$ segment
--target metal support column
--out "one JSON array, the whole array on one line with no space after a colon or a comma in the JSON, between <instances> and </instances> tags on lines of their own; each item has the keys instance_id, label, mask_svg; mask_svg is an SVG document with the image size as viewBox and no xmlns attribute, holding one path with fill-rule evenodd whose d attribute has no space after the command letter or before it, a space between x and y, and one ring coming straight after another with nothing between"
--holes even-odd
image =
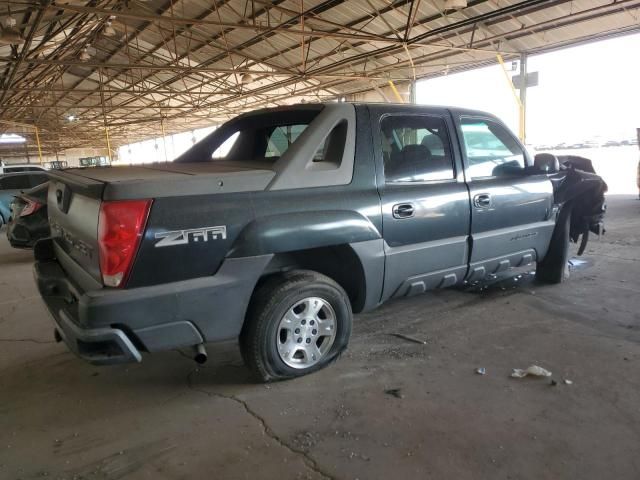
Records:
<instances>
[{"instance_id":1,"label":"metal support column","mask_svg":"<svg viewBox=\"0 0 640 480\"><path fill-rule=\"evenodd\" d=\"M526 104L527 90L527 79L528 75L527 66L527 59L528 57L526 53L522 53L520 57L520 74L522 81L519 91L520 101L520 107L519 111L520 115L520 125L521 139L523 143L526 143L526 110L527 102Z\"/></svg>"},{"instance_id":2,"label":"metal support column","mask_svg":"<svg viewBox=\"0 0 640 480\"><path fill-rule=\"evenodd\" d=\"M27 144L27 142L24 142L23 144L26 157L27 163L29 164L31 163L30 158L29 152Z\"/></svg>"},{"instance_id":3,"label":"metal support column","mask_svg":"<svg viewBox=\"0 0 640 480\"><path fill-rule=\"evenodd\" d=\"M405 103L404 99L403 98L397 89L393 81L389 79L388 83L398 102L399 103Z\"/></svg>"},{"instance_id":4,"label":"metal support column","mask_svg":"<svg viewBox=\"0 0 640 480\"><path fill-rule=\"evenodd\" d=\"M504 61L500 53L495 55L500 65L506 81L510 90L511 90L514 98L519 110L519 132L518 136L524 145L525 141L525 134L524 125L523 121L525 117L524 111L524 107L520 98L516 92L516 89L508 72L505 66ZM526 82L526 77L522 77L524 82Z\"/></svg>"},{"instance_id":5,"label":"metal support column","mask_svg":"<svg viewBox=\"0 0 640 480\"><path fill-rule=\"evenodd\" d=\"M38 127L34 127L35 131L36 140L38 149L39 163L42 167L43 161L41 144L40 140Z\"/></svg>"}]
</instances>

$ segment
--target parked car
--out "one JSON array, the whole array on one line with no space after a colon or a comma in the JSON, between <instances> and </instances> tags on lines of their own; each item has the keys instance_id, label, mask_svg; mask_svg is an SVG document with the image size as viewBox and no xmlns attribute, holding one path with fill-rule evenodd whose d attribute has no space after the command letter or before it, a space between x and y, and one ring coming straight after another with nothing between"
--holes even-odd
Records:
<instances>
[{"instance_id":1,"label":"parked car","mask_svg":"<svg viewBox=\"0 0 640 480\"><path fill-rule=\"evenodd\" d=\"M48 170L42 166L34 164L7 164L3 162L0 162L0 175L11 173L30 172L42 172Z\"/></svg>"},{"instance_id":2,"label":"parked car","mask_svg":"<svg viewBox=\"0 0 640 480\"><path fill-rule=\"evenodd\" d=\"M16 196L11 204L11 220L8 224L7 229L7 237L11 245L16 248L32 248L37 240L48 237L50 233L47 210L47 198L49 185L46 181L45 183Z\"/></svg>"},{"instance_id":3,"label":"parked car","mask_svg":"<svg viewBox=\"0 0 640 480\"><path fill-rule=\"evenodd\" d=\"M334 103L275 108L249 113L229 121L170 164L68 170L52 173L48 204L52 237L38 242L35 248L37 286L54 320L56 337L82 358L98 365L142 360L140 353L193 346L198 361L206 360L204 343L238 338L245 363L264 381L289 378L313 372L331 363L345 350L351 333L352 314L373 309L388 300L476 280L511 267L537 262L537 278L553 284L566 279L569 241L590 229L601 231L604 183L595 175L572 168L560 170L558 158L544 153L532 159L517 138L495 116L471 110L402 105Z\"/></svg>"},{"instance_id":4,"label":"parked car","mask_svg":"<svg viewBox=\"0 0 640 480\"><path fill-rule=\"evenodd\" d=\"M27 190L48 181L48 177L46 172L23 172L17 173L7 174L0 176L0 227L9 222L11 218L11 211L10 207L16 195L20 194L23 190Z\"/></svg>"}]
</instances>

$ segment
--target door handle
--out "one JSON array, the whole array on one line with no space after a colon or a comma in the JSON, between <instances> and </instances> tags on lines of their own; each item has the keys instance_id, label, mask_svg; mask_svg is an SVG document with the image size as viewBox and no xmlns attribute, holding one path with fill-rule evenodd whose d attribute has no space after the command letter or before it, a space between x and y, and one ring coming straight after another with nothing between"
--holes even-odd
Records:
<instances>
[{"instance_id":1,"label":"door handle","mask_svg":"<svg viewBox=\"0 0 640 480\"><path fill-rule=\"evenodd\" d=\"M400 204L393 205L392 212L394 218L401 219L410 218L414 216L415 212L415 208L413 204L409 203L404 203Z\"/></svg>"},{"instance_id":2,"label":"door handle","mask_svg":"<svg viewBox=\"0 0 640 480\"><path fill-rule=\"evenodd\" d=\"M475 195L473 199L473 203L476 208L485 209L490 208L492 204L491 197L491 195L486 193L482 193L484 194L479 194Z\"/></svg>"}]
</instances>

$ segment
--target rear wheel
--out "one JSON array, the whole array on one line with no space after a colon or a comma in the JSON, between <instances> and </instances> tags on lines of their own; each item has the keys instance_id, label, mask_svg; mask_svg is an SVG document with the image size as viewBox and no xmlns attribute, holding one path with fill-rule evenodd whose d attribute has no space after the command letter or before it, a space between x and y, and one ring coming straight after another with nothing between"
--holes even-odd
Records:
<instances>
[{"instance_id":1,"label":"rear wheel","mask_svg":"<svg viewBox=\"0 0 640 480\"><path fill-rule=\"evenodd\" d=\"M336 282L321 274L309 271L294 271L270 279L260 286L254 295L240 339L241 350L246 364L261 381L280 380L304 375L319 370L334 361L346 349L351 332L352 314L350 303L346 293Z\"/></svg>"},{"instance_id":2,"label":"rear wheel","mask_svg":"<svg viewBox=\"0 0 640 480\"><path fill-rule=\"evenodd\" d=\"M560 212L551 240L548 252L542 261L537 262L536 273L536 279L544 283L555 284L561 283L565 280L569 278L569 253L570 239L571 209L570 205L565 205Z\"/></svg>"}]
</instances>

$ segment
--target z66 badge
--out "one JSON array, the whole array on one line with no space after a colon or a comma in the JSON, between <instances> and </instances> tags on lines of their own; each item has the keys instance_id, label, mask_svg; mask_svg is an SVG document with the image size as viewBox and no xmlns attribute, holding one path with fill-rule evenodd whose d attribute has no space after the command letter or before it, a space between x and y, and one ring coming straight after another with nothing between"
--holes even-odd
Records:
<instances>
[{"instance_id":1,"label":"z66 badge","mask_svg":"<svg viewBox=\"0 0 640 480\"><path fill-rule=\"evenodd\" d=\"M155 247L166 247L170 246L183 245L191 243L207 242L211 240L226 239L226 226L214 226L210 227L204 227L182 230L156 233L155 238L160 240L155 245Z\"/></svg>"}]
</instances>

